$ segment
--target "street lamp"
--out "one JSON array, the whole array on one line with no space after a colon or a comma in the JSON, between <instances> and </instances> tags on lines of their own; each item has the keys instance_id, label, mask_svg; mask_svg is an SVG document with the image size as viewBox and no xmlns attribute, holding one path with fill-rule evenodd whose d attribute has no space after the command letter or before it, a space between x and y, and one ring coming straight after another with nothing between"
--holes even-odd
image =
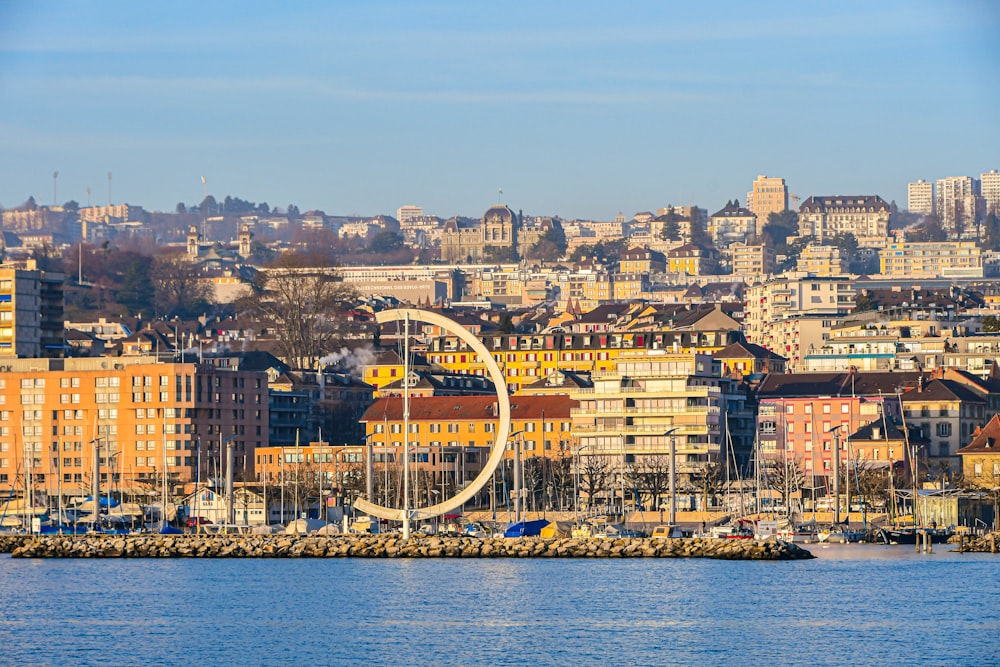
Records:
<instances>
[{"instance_id":1,"label":"street lamp","mask_svg":"<svg viewBox=\"0 0 1000 667\"><path fill-rule=\"evenodd\" d=\"M93 456L91 493L94 504L93 511L93 529L96 530L99 524L100 496L100 461L99 456L102 437L98 437L91 440L88 444L93 445Z\"/></svg>"},{"instance_id":2,"label":"street lamp","mask_svg":"<svg viewBox=\"0 0 1000 667\"><path fill-rule=\"evenodd\" d=\"M840 436L839 430L842 425L838 424L827 431L827 433L833 433L834 444L833 461L834 510L834 524L839 526L840 520ZM848 512L851 511L848 504Z\"/></svg>"},{"instance_id":3,"label":"street lamp","mask_svg":"<svg viewBox=\"0 0 1000 667\"><path fill-rule=\"evenodd\" d=\"M370 439L377 434L373 432L364 436L363 440L365 447L366 496L369 501L374 502L374 458L373 445Z\"/></svg>"},{"instance_id":4,"label":"street lamp","mask_svg":"<svg viewBox=\"0 0 1000 667\"><path fill-rule=\"evenodd\" d=\"M234 492L233 469L234 464L233 451L233 446L229 445L226 449L226 497L227 501L226 510L226 523L230 525L235 524L234 511ZM233 440L239 434L233 434L223 439L220 431L220 456L221 458L223 445Z\"/></svg>"},{"instance_id":5,"label":"street lamp","mask_svg":"<svg viewBox=\"0 0 1000 667\"><path fill-rule=\"evenodd\" d=\"M674 427L664 432L660 437L665 437L670 436L669 445L669 457L670 461L669 478L670 509L669 510L669 525L676 526L676 449L675 438L672 434L680 429L680 427Z\"/></svg>"},{"instance_id":6,"label":"street lamp","mask_svg":"<svg viewBox=\"0 0 1000 667\"><path fill-rule=\"evenodd\" d=\"M508 441L512 440L516 436L521 436L515 441L514 476L515 506L515 523L521 522L521 453L524 429L509 434Z\"/></svg>"}]
</instances>

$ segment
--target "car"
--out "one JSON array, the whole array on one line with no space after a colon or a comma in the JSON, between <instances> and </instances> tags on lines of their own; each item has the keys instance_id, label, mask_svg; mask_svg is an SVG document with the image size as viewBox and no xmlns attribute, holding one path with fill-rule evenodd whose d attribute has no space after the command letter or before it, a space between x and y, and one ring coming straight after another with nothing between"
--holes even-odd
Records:
<instances>
[{"instance_id":1,"label":"car","mask_svg":"<svg viewBox=\"0 0 1000 667\"><path fill-rule=\"evenodd\" d=\"M196 527L200 525L210 525L214 522L204 517L190 517L187 522L187 526L190 528Z\"/></svg>"}]
</instances>

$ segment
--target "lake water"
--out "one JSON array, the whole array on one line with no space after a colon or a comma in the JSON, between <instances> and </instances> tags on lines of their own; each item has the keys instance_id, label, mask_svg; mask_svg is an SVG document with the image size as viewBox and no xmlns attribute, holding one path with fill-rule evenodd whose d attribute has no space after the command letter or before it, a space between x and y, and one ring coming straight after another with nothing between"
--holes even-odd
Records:
<instances>
[{"instance_id":1,"label":"lake water","mask_svg":"<svg viewBox=\"0 0 1000 667\"><path fill-rule=\"evenodd\" d=\"M817 560L793 562L737 562L702 560L364 560L342 559L310 560L18 560L0 557L0 665L349 665L1000 665L1000 555L954 554L939 546L933 555L916 555L910 547L810 545Z\"/></svg>"}]
</instances>

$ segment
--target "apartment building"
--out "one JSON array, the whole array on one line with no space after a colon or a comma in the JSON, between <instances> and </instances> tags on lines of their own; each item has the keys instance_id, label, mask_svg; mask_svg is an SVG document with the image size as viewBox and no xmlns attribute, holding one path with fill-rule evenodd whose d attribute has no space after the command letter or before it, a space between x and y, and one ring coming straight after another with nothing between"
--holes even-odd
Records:
<instances>
[{"instance_id":1,"label":"apartment building","mask_svg":"<svg viewBox=\"0 0 1000 667\"><path fill-rule=\"evenodd\" d=\"M842 256L840 248L832 245L808 244L801 252L797 262L797 270L802 273L817 276L841 276L849 273L849 264L846 258Z\"/></svg>"},{"instance_id":2,"label":"apartment building","mask_svg":"<svg viewBox=\"0 0 1000 667\"><path fill-rule=\"evenodd\" d=\"M0 265L0 358L20 357L24 358L51 357L62 357L64 352L63 290L64 274L37 270L34 260L28 260L23 268L10 264Z\"/></svg>"},{"instance_id":3,"label":"apartment building","mask_svg":"<svg viewBox=\"0 0 1000 667\"><path fill-rule=\"evenodd\" d=\"M888 277L930 278L982 278L984 274L982 251L975 241L955 241L953 242L902 242L892 243L879 252L881 274Z\"/></svg>"},{"instance_id":4,"label":"apartment building","mask_svg":"<svg viewBox=\"0 0 1000 667\"><path fill-rule=\"evenodd\" d=\"M776 272L776 255L774 249L764 244L757 244L753 245L738 242L730 244L728 249L731 253L732 276L740 278L747 282L762 281Z\"/></svg>"},{"instance_id":5,"label":"apartment building","mask_svg":"<svg viewBox=\"0 0 1000 667\"><path fill-rule=\"evenodd\" d=\"M930 215L935 213L934 185L921 179L916 182L912 182L908 184L908 189L907 210L912 213L917 213Z\"/></svg>"},{"instance_id":6,"label":"apartment building","mask_svg":"<svg viewBox=\"0 0 1000 667\"><path fill-rule=\"evenodd\" d=\"M978 212L977 208L979 192L979 183L971 177L965 176L955 176L938 179L936 183L935 194L936 199L935 210L944 228L950 232L958 235L973 231Z\"/></svg>"},{"instance_id":7,"label":"apartment building","mask_svg":"<svg viewBox=\"0 0 1000 667\"><path fill-rule=\"evenodd\" d=\"M980 191L983 203L983 214L987 215L991 213L1000 216L1000 172L994 169L980 175Z\"/></svg>"},{"instance_id":8,"label":"apartment building","mask_svg":"<svg viewBox=\"0 0 1000 667\"><path fill-rule=\"evenodd\" d=\"M744 330L747 340L777 352L788 359L790 369L801 369L804 353L812 347L819 348L828 337L831 327L855 307L853 282L847 277L820 277L785 274L748 287L746 291Z\"/></svg>"},{"instance_id":9,"label":"apartment building","mask_svg":"<svg viewBox=\"0 0 1000 667\"><path fill-rule=\"evenodd\" d=\"M747 209L753 212L761 229L766 224L771 213L781 213L788 210L789 195L787 186L783 178L769 177L760 174L753 183L752 190L747 193Z\"/></svg>"},{"instance_id":10,"label":"apartment building","mask_svg":"<svg viewBox=\"0 0 1000 667\"><path fill-rule=\"evenodd\" d=\"M99 454L102 483L112 482L121 488L150 489L165 467L174 482L194 481L200 455L202 477L222 474L226 443L232 442L236 453L236 478L252 474L252 451L267 442L267 376L263 373L220 370L191 363L158 363L150 357L116 358L16 359L3 362L0 377L0 489L22 488L26 472L31 472L36 489L49 493L77 494L88 491L94 470L94 453Z\"/></svg>"},{"instance_id":11,"label":"apartment building","mask_svg":"<svg viewBox=\"0 0 1000 667\"><path fill-rule=\"evenodd\" d=\"M709 217L707 231L713 242L718 248L733 242L743 242L757 234L757 217L751 210L740 206L738 201L729 201L727 205Z\"/></svg>"}]
</instances>

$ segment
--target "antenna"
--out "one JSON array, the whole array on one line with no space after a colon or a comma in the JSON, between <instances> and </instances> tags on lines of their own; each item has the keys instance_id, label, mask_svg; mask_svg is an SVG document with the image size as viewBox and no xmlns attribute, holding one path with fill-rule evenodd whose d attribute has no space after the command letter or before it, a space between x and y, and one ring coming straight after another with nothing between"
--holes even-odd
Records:
<instances>
[{"instance_id":1,"label":"antenna","mask_svg":"<svg viewBox=\"0 0 1000 667\"><path fill-rule=\"evenodd\" d=\"M57 186L57 180L59 175L59 171L57 170L53 172L53 205L58 207Z\"/></svg>"},{"instance_id":2,"label":"antenna","mask_svg":"<svg viewBox=\"0 0 1000 667\"><path fill-rule=\"evenodd\" d=\"M207 213L205 203L207 199L207 180L205 176L200 176L203 187L203 199L200 206L202 209L203 216L202 233L201 235L203 240L207 239Z\"/></svg>"},{"instance_id":3,"label":"antenna","mask_svg":"<svg viewBox=\"0 0 1000 667\"><path fill-rule=\"evenodd\" d=\"M108 182L108 202L109 208L112 204L112 172L109 171L107 174Z\"/></svg>"}]
</instances>

